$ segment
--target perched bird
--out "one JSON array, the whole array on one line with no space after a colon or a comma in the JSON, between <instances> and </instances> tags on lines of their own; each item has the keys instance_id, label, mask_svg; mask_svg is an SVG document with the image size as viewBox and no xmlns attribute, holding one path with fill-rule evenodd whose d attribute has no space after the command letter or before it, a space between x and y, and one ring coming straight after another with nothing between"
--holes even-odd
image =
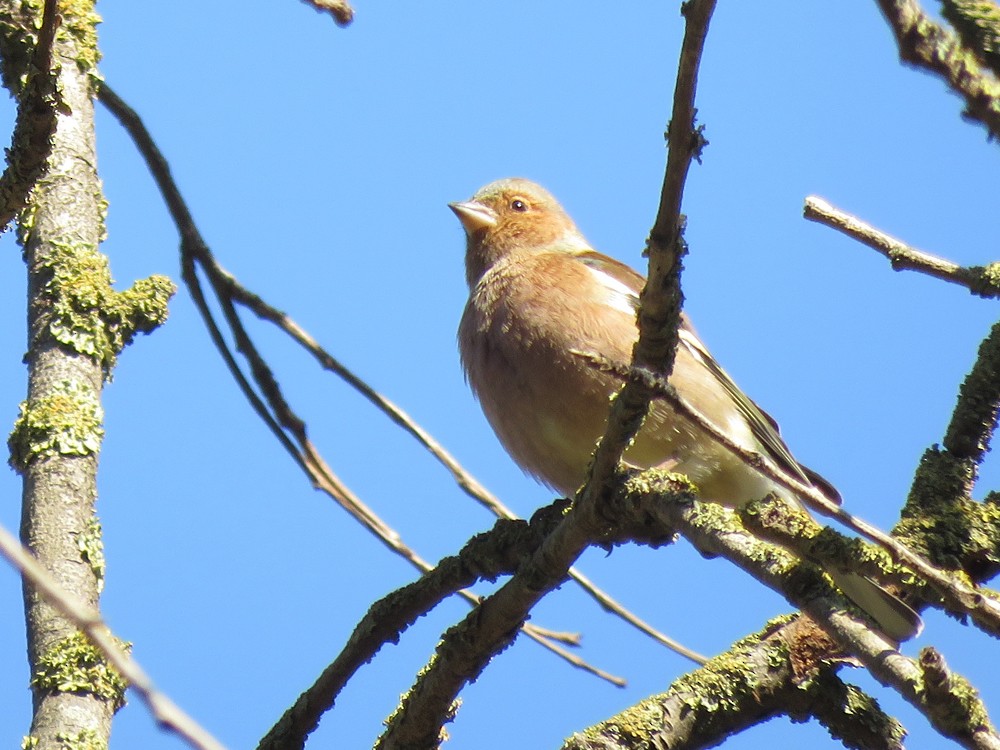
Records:
<instances>
[{"instance_id":1,"label":"perched bird","mask_svg":"<svg viewBox=\"0 0 1000 750\"><path fill-rule=\"evenodd\" d=\"M625 264L595 251L550 192L530 181L518 178L495 181L480 189L470 201L450 203L467 235L466 276L470 292L457 335L465 374L493 429L508 452L524 470L557 491L571 497L585 480L590 457L607 424L610 397L622 386L621 376L593 366L593 357L627 368L638 334L636 313L645 278ZM640 468L663 467L686 475L698 486L701 498L736 507L774 492L797 504L788 491L719 444L663 400L654 400L641 430L623 456L627 463ZM835 488L796 461L779 435L777 424L748 398L717 363L682 314L675 362L670 381L680 396L739 447L765 456L789 477L813 486L839 503ZM840 588L874 619L884 633L897 642L919 632L920 619L912 609L869 579L844 571L830 571Z\"/></svg>"}]
</instances>

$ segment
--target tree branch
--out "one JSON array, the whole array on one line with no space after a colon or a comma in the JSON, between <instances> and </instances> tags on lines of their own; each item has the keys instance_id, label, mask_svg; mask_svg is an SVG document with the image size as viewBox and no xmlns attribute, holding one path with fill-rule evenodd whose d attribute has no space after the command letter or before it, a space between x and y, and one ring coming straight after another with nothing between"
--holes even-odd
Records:
<instances>
[{"instance_id":1,"label":"tree branch","mask_svg":"<svg viewBox=\"0 0 1000 750\"><path fill-rule=\"evenodd\" d=\"M857 658L879 682L892 688L924 715L939 733L959 742L964 748L1000 748L1000 738L991 724L981 703L967 714L976 720L953 720L936 705L929 705L927 698L926 669L899 653L894 645L850 614L844 598L816 568L790 557L787 552L758 541L741 527L736 512L720 506L698 502L679 503L674 493L674 478L655 469L633 476L625 490L631 500L628 504L656 518L688 539L703 554L722 556L786 597L792 604L806 613L853 657ZM950 700L967 702L964 679L953 679L948 688Z\"/></svg>"},{"instance_id":2,"label":"tree branch","mask_svg":"<svg viewBox=\"0 0 1000 750\"><path fill-rule=\"evenodd\" d=\"M921 576L942 600L945 607L952 611L969 615L982 630L996 637L1000 637L1000 603L989 598L957 577L937 568L900 541L837 505L810 485L805 485L788 476L760 454L745 449L738 445L678 395L676 391L666 380L642 368L633 367L628 374L599 355L588 352L575 352L594 366L627 378L643 380L653 394L670 402L673 407L720 445L762 474L793 493L810 509L824 516L832 518L874 542L887 551L895 561L903 564Z\"/></svg>"},{"instance_id":3,"label":"tree branch","mask_svg":"<svg viewBox=\"0 0 1000 750\"><path fill-rule=\"evenodd\" d=\"M892 534L939 567L964 571L977 583L991 577L1000 566L1000 523L992 502L976 503L971 497L978 475L978 467L989 448L1000 411L1000 324L996 324L980 345L976 361L961 386L957 402L943 440L944 451L935 446L926 451L917 470L903 513ZM816 197L808 197L803 211L806 218L836 229L883 254L896 270L911 269L964 287L981 297L1000 297L1000 262L984 266L964 267L909 246ZM986 631L998 636L995 604L987 597L975 597L967 590L960 594L966 605L977 610L973 617ZM945 598L946 607L961 611L954 599Z\"/></svg>"},{"instance_id":4,"label":"tree branch","mask_svg":"<svg viewBox=\"0 0 1000 750\"><path fill-rule=\"evenodd\" d=\"M997 76L1000 76L1000 7L992 0L943 0L941 14L950 23L958 34L964 46L968 49Z\"/></svg>"},{"instance_id":5,"label":"tree branch","mask_svg":"<svg viewBox=\"0 0 1000 750\"><path fill-rule=\"evenodd\" d=\"M975 55L963 47L953 34L936 23L924 12L916 0L878 0L878 4L895 35L900 56L902 60L944 79L950 88L962 97L966 104L965 117L983 123L993 138L1000 138L1000 82L981 67Z\"/></svg>"},{"instance_id":6,"label":"tree branch","mask_svg":"<svg viewBox=\"0 0 1000 750\"><path fill-rule=\"evenodd\" d=\"M354 18L354 11L350 4L345 0L303 0L320 12L329 13L339 27L345 27L351 24Z\"/></svg>"},{"instance_id":7,"label":"tree branch","mask_svg":"<svg viewBox=\"0 0 1000 750\"><path fill-rule=\"evenodd\" d=\"M805 199L803 214L805 218L835 229L877 251L889 260L893 270L913 270L966 288L973 294L986 298L1000 298L1000 263L993 263L986 266L963 267L940 257L919 250L875 228L854 216L839 210L818 196L810 196Z\"/></svg>"},{"instance_id":8,"label":"tree branch","mask_svg":"<svg viewBox=\"0 0 1000 750\"><path fill-rule=\"evenodd\" d=\"M161 727L176 734L196 750L225 750L221 744L163 693L156 689L152 681L141 667L119 643L95 609L86 605L68 593L6 529L0 526L0 552L21 574L27 586L36 592L81 630L101 652L106 660L128 681L129 687L137 692Z\"/></svg>"},{"instance_id":9,"label":"tree branch","mask_svg":"<svg viewBox=\"0 0 1000 750\"><path fill-rule=\"evenodd\" d=\"M119 353L138 331L149 332L164 320L172 286L166 278L146 278L122 293L112 289L108 259L98 251L104 233L103 198L96 167L92 90L97 53L94 3L43 3L0 2L0 54L4 82L27 108L19 114L22 142L7 175L26 168L27 172L8 179L3 212L19 208L18 235L27 271L27 395L8 441L11 464L22 477L21 538L48 575L88 607L96 610L103 584L104 566L100 526L95 514L98 460L103 436L101 391ZM56 750L84 726L92 742L106 745L114 713L123 705L125 685L69 619L23 578L28 665L31 673L32 715L28 743L39 750ZM62 33L56 33L56 11L61 12ZM84 678L65 679L74 670ZM44 170L46 178L28 185Z\"/></svg>"},{"instance_id":10,"label":"tree branch","mask_svg":"<svg viewBox=\"0 0 1000 750\"><path fill-rule=\"evenodd\" d=\"M453 716L453 703L465 683L476 678L492 657L510 645L531 609L548 591L561 583L580 554L595 540L608 521L601 518L618 477L617 468L626 445L636 433L647 410L651 393L641 382L629 380L613 402L606 431L598 445L586 483L571 512L523 567L499 591L484 599L480 607L444 635L434 657L390 719L377 747L383 750L417 747L437 747L442 726ZM694 101L698 66L715 0L693 0L682 6L687 23L674 95L666 173L660 211L649 239L650 271L641 300L639 318L640 335L632 356L638 363L655 365L668 375L672 366L680 307L680 207L683 184L691 160L701 146L694 130Z\"/></svg>"},{"instance_id":11,"label":"tree branch","mask_svg":"<svg viewBox=\"0 0 1000 750\"><path fill-rule=\"evenodd\" d=\"M614 717L570 737L561 750L646 750L651 747L668 747L673 750L716 746L729 736L774 717L786 715L798 721L812 715L817 718L849 748L869 750L902 750L905 732L897 721L882 712L875 701L857 688L840 681L827 661L836 655L836 645L808 618L800 616L773 620L762 631L741 640L702 667L678 679L664 693L650 697Z\"/></svg>"},{"instance_id":12,"label":"tree branch","mask_svg":"<svg viewBox=\"0 0 1000 750\"><path fill-rule=\"evenodd\" d=\"M420 579L389 594L373 605L355 628L341 652L308 690L303 693L260 742L257 750L301 750L307 737L318 725L321 715L332 707L339 693L360 667L371 660L385 643L397 643L401 635L417 618L427 613L446 597L480 580L496 580L497 576L513 574L521 561L533 553L547 534L560 520L567 503L559 501L533 514L532 522L499 520L491 531L473 537L456 556L446 558Z\"/></svg>"},{"instance_id":13,"label":"tree branch","mask_svg":"<svg viewBox=\"0 0 1000 750\"><path fill-rule=\"evenodd\" d=\"M683 238L684 219L680 212L684 185L692 159L698 158L705 143L695 123L695 100L698 70L715 0L692 0L681 5L686 22L674 92L672 113L667 133L668 155L658 212L648 239L649 270L646 284L641 294L638 318L639 338L633 350L633 361L667 377L672 371L683 296L680 289L681 259L686 250ZM626 446L637 432L647 411L652 393L638 380L629 379L613 402L606 431L596 450L583 498L602 490L604 484L615 472Z\"/></svg>"}]
</instances>

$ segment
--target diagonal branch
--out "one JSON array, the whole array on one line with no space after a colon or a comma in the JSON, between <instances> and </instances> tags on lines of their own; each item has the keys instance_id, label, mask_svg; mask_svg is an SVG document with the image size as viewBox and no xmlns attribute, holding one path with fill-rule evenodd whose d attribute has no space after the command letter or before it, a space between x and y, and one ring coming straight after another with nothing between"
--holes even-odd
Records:
<instances>
[{"instance_id":1,"label":"diagonal branch","mask_svg":"<svg viewBox=\"0 0 1000 750\"><path fill-rule=\"evenodd\" d=\"M333 499L391 550L405 559L423 574L433 567L402 541L401 536L380 518L337 477L308 438L305 423L288 404L277 381L240 319L231 290L235 284L233 277L220 266L203 239L184 200L170 174L169 166L137 114L106 85L101 83L99 96L130 134L143 156L167 204L181 237L182 272L196 306L204 320L214 343L248 401L276 438L316 487ZM553 641L559 640L576 645L579 639L576 635L555 633L526 623L524 628L527 635L574 666L618 685L623 684L622 679L592 666ZM251 377L245 374L213 314L198 275L199 270L205 274L235 340L236 349L245 356L250 365ZM469 591L460 591L460 595L474 606L480 598Z\"/></svg>"},{"instance_id":2,"label":"diagonal branch","mask_svg":"<svg viewBox=\"0 0 1000 750\"><path fill-rule=\"evenodd\" d=\"M794 493L808 508L820 514L834 519L881 546L897 561L919 574L942 599L944 606L952 611L966 613L984 632L1000 638L1000 603L982 595L976 588L968 585L959 578L936 567L893 537L834 503L811 485L806 485L786 475L763 456L738 445L677 394L676 390L663 378L641 368L633 367L627 373L619 371L614 364L593 353L576 352L593 366L633 379L641 379L655 396L666 400L680 413L717 443L765 476Z\"/></svg>"},{"instance_id":3,"label":"diagonal branch","mask_svg":"<svg viewBox=\"0 0 1000 750\"><path fill-rule=\"evenodd\" d=\"M1000 264L994 263L984 266L963 267L955 263L915 248L877 229L860 219L837 208L817 196L810 196L805 199L803 217L832 228L877 251L888 259L893 270L912 270L965 287L973 294L986 298L1000 298Z\"/></svg>"},{"instance_id":4,"label":"diagonal branch","mask_svg":"<svg viewBox=\"0 0 1000 750\"><path fill-rule=\"evenodd\" d=\"M565 579L567 572L582 552L599 538L612 517L607 507L618 480L617 468L626 444L635 434L646 411L652 392L640 382L630 380L613 403L606 431L597 449L587 483L570 511L535 553L501 589L484 599L480 607L444 635L433 658L390 719L377 747L383 750L437 746L442 726L452 718L454 702L464 685L477 678L493 656L511 644L531 609L541 598ZM676 83L663 200L649 243L651 269L640 308L640 337L632 356L640 363L653 364L669 372L676 340L680 303L680 204L685 174L699 144L694 134L694 100L698 67L715 0L694 0L682 6L687 22Z\"/></svg>"},{"instance_id":5,"label":"diagonal branch","mask_svg":"<svg viewBox=\"0 0 1000 750\"><path fill-rule=\"evenodd\" d=\"M225 750L221 744L163 693L156 689L149 677L136 661L120 646L96 610L84 604L64 590L46 569L4 528L0 526L0 552L21 574L29 587L40 595L85 634L109 662L128 682L131 689L135 690L146 704L160 726L175 733L197 750Z\"/></svg>"},{"instance_id":6,"label":"diagonal branch","mask_svg":"<svg viewBox=\"0 0 1000 750\"><path fill-rule=\"evenodd\" d=\"M635 365L647 367L667 378L672 370L683 298L680 288L681 259L686 249L682 236L684 220L680 212L684 186L692 159L699 157L704 143L700 129L695 126L695 99L698 71L710 20L715 7L715 0L698 0L681 5L686 22L675 86L671 118L667 133L668 155L658 212L647 242L649 268L646 284L641 294L638 316L639 338L633 350ZM616 470L626 446L637 432L647 411L652 394L638 379L629 379L613 402L606 431L595 453L589 480L584 492L585 498L599 491Z\"/></svg>"},{"instance_id":7,"label":"diagonal branch","mask_svg":"<svg viewBox=\"0 0 1000 750\"><path fill-rule=\"evenodd\" d=\"M957 741L965 748L984 750L1000 748L1000 739L977 695L969 695L967 681L957 675L940 689L948 691L948 700L969 707L964 716L943 710L927 701L929 681L941 682L928 667L904 656L881 635L850 614L843 596L827 582L815 567L797 561L786 552L758 540L743 528L735 511L717 505L695 501L680 503L676 501L674 476L651 470L634 476L627 484L626 495L632 499L624 507L641 509L686 538L702 553L724 557L766 585L783 594L788 601L808 615L866 668L881 683L891 688L923 714L939 733Z\"/></svg>"},{"instance_id":8,"label":"diagonal branch","mask_svg":"<svg viewBox=\"0 0 1000 750\"><path fill-rule=\"evenodd\" d=\"M499 520L491 531L473 537L456 556L445 558L423 577L389 594L373 605L355 628L343 649L309 689L302 694L259 743L257 750L301 750L309 734L317 727L322 714L331 707L344 686L364 664L369 662L385 643L396 643L404 631L419 617L427 613L450 594L481 579L494 579L498 576L512 574L523 559L531 555L549 530L558 523L566 505L565 501L559 501L535 513L531 522Z\"/></svg>"},{"instance_id":9,"label":"diagonal branch","mask_svg":"<svg viewBox=\"0 0 1000 750\"><path fill-rule=\"evenodd\" d=\"M699 669L676 679L666 691L646 699L617 715L570 737L561 750L645 750L651 747L668 747L674 750L715 746L731 735L777 716L788 716L797 722L814 715L847 747L868 750L902 750L905 732L898 722L881 711L874 699L839 679L828 662L838 654L835 644L808 618L799 616L775 619L761 631L743 639Z\"/></svg>"},{"instance_id":10,"label":"diagonal branch","mask_svg":"<svg viewBox=\"0 0 1000 750\"><path fill-rule=\"evenodd\" d=\"M944 79L950 88L966 100L965 116L984 124L994 139L1000 137L1000 81L981 66L974 53L964 47L955 35L938 24L924 12L916 0L878 0L878 4L895 35L900 56L902 60Z\"/></svg>"}]
</instances>

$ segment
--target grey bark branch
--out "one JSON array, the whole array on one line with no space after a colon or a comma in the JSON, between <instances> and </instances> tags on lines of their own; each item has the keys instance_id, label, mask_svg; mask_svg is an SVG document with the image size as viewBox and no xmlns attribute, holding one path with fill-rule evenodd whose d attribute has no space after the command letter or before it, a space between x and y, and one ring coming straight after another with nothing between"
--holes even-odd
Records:
<instances>
[{"instance_id":1,"label":"grey bark branch","mask_svg":"<svg viewBox=\"0 0 1000 750\"><path fill-rule=\"evenodd\" d=\"M570 737L561 750L646 750L653 748L684 750L715 746L727 737L773 717L788 716L798 720L815 715L847 747L859 750L902 750L905 732L897 721L883 713L869 696L840 680L827 660L834 655L832 645L808 618L794 617L772 622L760 632L743 639L702 667L676 680L666 692L652 696L599 724Z\"/></svg>"},{"instance_id":2,"label":"grey bark branch","mask_svg":"<svg viewBox=\"0 0 1000 750\"><path fill-rule=\"evenodd\" d=\"M94 135L90 75L74 63L82 53L73 35L59 34L55 42L56 54L64 60L58 75L59 94L68 109L58 116L48 159L48 179L34 188L29 220L22 216L20 226L28 274L28 384L27 409L39 411L59 398L94 403L98 420L104 373L101 363L90 356L69 350L51 335L53 296L50 283L55 274L76 272L60 249L69 245L82 253L95 253L101 238L103 222ZM95 519L97 447L90 449L59 448L47 455L38 455L21 467L23 478L21 538L63 589L73 592L87 607L97 609L101 580L81 554L80 541L90 534ZM84 732L107 741L117 700L96 690L62 691L34 680L32 689L33 715L30 732L40 750L57 750L62 747L58 735L79 736ZM43 669L43 661L68 645L78 627L25 582L24 591L29 661L33 675ZM70 23L88 23L78 19L65 19Z\"/></svg>"},{"instance_id":3,"label":"grey bark branch","mask_svg":"<svg viewBox=\"0 0 1000 750\"><path fill-rule=\"evenodd\" d=\"M966 106L964 114L967 118L983 123L994 138L1000 138L1000 82L989 69L983 66L974 52L964 47L956 35L939 25L924 11L916 0L878 0L878 4L896 37L900 58L904 61L944 79L952 90L964 99Z\"/></svg>"}]
</instances>

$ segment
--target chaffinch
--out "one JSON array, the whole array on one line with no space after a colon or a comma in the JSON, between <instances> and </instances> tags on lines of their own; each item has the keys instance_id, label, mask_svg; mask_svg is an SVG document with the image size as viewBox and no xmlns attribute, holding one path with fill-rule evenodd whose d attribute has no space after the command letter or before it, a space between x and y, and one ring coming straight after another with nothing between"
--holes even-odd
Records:
<instances>
[{"instance_id":1,"label":"chaffinch","mask_svg":"<svg viewBox=\"0 0 1000 750\"><path fill-rule=\"evenodd\" d=\"M541 186L524 179L503 179L484 186L469 201L450 204L467 235L466 278L471 292L457 334L465 374L490 423L506 450L527 473L569 497L582 485L597 440L604 434L611 396L622 386L619 376L595 367L580 353L587 353L626 368L638 335L636 314L644 277L621 262L594 251L556 199ZM789 492L720 445L663 400L654 400L641 430L623 456L627 463L639 468L662 467L688 475L704 499L736 507L774 492L798 505ZM839 495L829 483L796 461L779 435L777 424L751 401L717 363L682 314L674 369L669 381L682 398L743 449L767 456L781 470L839 502ZM869 579L844 571L829 571L839 587L894 640L904 640L919 632L920 619L912 609Z\"/></svg>"}]
</instances>

